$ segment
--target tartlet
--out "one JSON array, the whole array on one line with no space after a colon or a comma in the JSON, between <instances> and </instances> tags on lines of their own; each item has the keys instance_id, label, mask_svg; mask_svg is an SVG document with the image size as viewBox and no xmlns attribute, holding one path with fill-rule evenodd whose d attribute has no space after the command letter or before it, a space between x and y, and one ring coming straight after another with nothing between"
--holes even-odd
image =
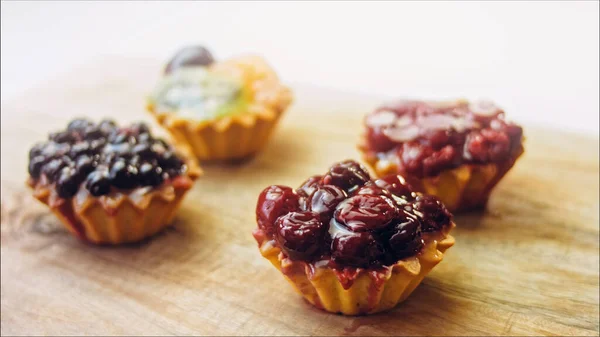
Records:
<instances>
[{"instance_id":1,"label":"tartlet","mask_svg":"<svg viewBox=\"0 0 600 337\"><path fill-rule=\"evenodd\" d=\"M382 106L366 116L364 121L366 131L359 148L363 153L363 158L374 170L378 175L401 174L416 190L439 197L450 211L455 212L484 208L492 190L524 151L523 144L523 131L521 127L511 122L505 121L505 111L488 101L470 102L463 100L446 102L402 101Z\"/></svg>"},{"instance_id":2,"label":"tartlet","mask_svg":"<svg viewBox=\"0 0 600 337\"><path fill-rule=\"evenodd\" d=\"M34 197L49 207L69 231L83 241L98 244L119 244L139 241L153 235L170 224L184 196L201 172L195 161L160 139L153 136L145 123L136 123L120 129L112 120L105 120L97 124L84 119L77 119L70 122L67 129L49 135L48 141L34 145L29 152L29 177L27 183L32 189Z\"/></svg>"},{"instance_id":3,"label":"tartlet","mask_svg":"<svg viewBox=\"0 0 600 337\"><path fill-rule=\"evenodd\" d=\"M393 175L372 181L364 167L352 160L334 164L324 176L312 176L297 189L284 186L271 186L262 191L257 202L256 214L258 226L253 232L261 254L273 264L305 299L316 307L329 312L350 315L370 314L390 309L407 298L434 266L442 260L445 251L454 244L454 239L449 233L454 226L451 214L437 198L412 192L401 176Z\"/></svg>"},{"instance_id":4,"label":"tartlet","mask_svg":"<svg viewBox=\"0 0 600 337\"><path fill-rule=\"evenodd\" d=\"M165 67L165 73L148 101L147 108L163 127L171 132L178 143L188 146L200 161L220 161L239 160L252 156L264 147L279 119L292 100L292 93L288 88L281 84L276 74L260 56L242 56L216 62L208 50L199 46L182 48Z\"/></svg>"}]
</instances>

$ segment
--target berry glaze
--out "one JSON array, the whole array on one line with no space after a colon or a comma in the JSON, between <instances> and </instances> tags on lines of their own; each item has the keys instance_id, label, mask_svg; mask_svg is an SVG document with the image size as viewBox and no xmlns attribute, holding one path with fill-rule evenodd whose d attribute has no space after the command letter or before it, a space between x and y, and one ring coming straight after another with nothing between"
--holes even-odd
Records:
<instances>
[{"instance_id":1,"label":"berry glaze","mask_svg":"<svg viewBox=\"0 0 600 337\"><path fill-rule=\"evenodd\" d=\"M317 269L326 267L332 269L345 289L350 288L359 274L365 272L376 281L373 286L382 285L391 269L399 261L419 255L426 243L446 235L452 225L452 216L437 198L415 193L401 176L393 175L372 181L366 169L357 162L348 160L333 165L325 175L313 176L296 189L284 186L270 186L263 190L258 199L256 213L258 227L252 232L260 247L269 246L280 248L280 257L283 272L292 274L303 268L310 275L314 275Z\"/></svg>"},{"instance_id":2,"label":"berry glaze","mask_svg":"<svg viewBox=\"0 0 600 337\"><path fill-rule=\"evenodd\" d=\"M465 164L476 164L501 163L513 161L523 152L522 142L523 132L521 127L513 123L505 121L504 111L490 102L474 102L460 101L445 103L414 101L402 101L385 105L365 117L364 123L366 127L365 142L361 146L367 158L389 161L397 166L397 172L403 175L422 178L435 176L445 170L455 168Z\"/></svg>"},{"instance_id":3,"label":"berry glaze","mask_svg":"<svg viewBox=\"0 0 600 337\"><path fill-rule=\"evenodd\" d=\"M188 176L188 167L183 158L176 154L175 149L161 139L153 137L147 125L143 123L136 123L126 127L118 127L112 120L105 120L97 124L84 119L77 119L70 122L65 130L50 134L47 141L33 146L29 153L29 184L40 198L49 198L48 206L62 210L61 214L72 214L73 208L83 207L90 197L99 199L109 214L116 210L115 200L126 195L134 202L142 203L146 195L153 191L165 192L163 187L170 186L188 188L193 182ZM81 225L76 219L66 219L77 234L85 239Z\"/></svg>"}]
</instances>

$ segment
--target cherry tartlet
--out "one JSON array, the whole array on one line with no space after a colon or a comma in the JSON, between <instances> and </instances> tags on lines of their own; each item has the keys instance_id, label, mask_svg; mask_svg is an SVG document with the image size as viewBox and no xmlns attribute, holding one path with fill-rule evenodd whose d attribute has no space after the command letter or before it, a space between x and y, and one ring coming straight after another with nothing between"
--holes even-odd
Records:
<instances>
[{"instance_id":1,"label":"cherry tartlet","mask_svg":"<svg viewBox=\"0 0 600 337\"><path fill-rule=\"evenodd\" d=\"M334 164L326 174L311 177L297 189L278 185L267 187L259 196L256 209L257 227L253 233L262 255L281 271L298 292L313 305L326 311L348 315L368 314L390 309L408 297L432 268L442 260L444 252L454 244L454 239L449 233L454 226L451 214L436 197L413 192L411 187L401 176L392 175L373 181L364 167L352 160Z\"/></svg>"},{"instance_id":2,"label":"cherry tartlet","mask_svg":"<svg viewBox=\"0 0 600 337\"><path fill-rule=\"evenodd\" d=\"M116 244L139 241L158 232L170 223L184 195L192 186L194 181L201 173L200 168L194 162L161 139L154 137L145 123L136 123L126 127L118 127L112 120L104 120L97 124L85 119L77 119L70 122L65 130L50 134L47 141L34 145L29 152L29 178L27 183L33 190L34 196L52 210L70 232L82 240L98 244Z\"/></svg>"},{"instance_id":3,"label":"cherry tartlet","mask_svg":"<svg viewBox=\"0 0 600 337\"><path fill-rule=\"evenodd\" d=\"M402 175L416 190L439 197L451 212L455 212L481 208L486 206L491 191L509 170L524 151L523 144L523 131L521 127L505 120L505 112L490 102L471 102L461 100L452 102L402 101L382 106L367 116L364 121L366 131L359 147L363 153L365 161L381 176L392 174Z\"/></svg>"},{"instance_id":4,"label":"cherry tartlet","mask_svg":"<svg viewBox=\"0 0 600 337\"><path fill-rule=\"evenodd\" d=\"M275 72L260 56L243 56L217 62L210 52L202 46L188 46L177 52L165 67L163 76L149 99L147 107L160 124L170 131L178 143L189 147L200 161L235 161L252 156L264 147L279 119L293 99L290 89L281 84Z\"/></svg>"}]
</instances>

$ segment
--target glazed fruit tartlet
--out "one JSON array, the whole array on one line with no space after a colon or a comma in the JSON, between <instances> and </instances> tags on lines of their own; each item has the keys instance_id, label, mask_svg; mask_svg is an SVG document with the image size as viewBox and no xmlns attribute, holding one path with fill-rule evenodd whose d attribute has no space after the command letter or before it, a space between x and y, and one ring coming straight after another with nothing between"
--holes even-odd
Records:
<instances>
[{"instance_id":1,"label":"glazed fruit tartlet","mask_svg":"<svg viewBox=\"0 0 600 337\"><path fill-rule=\"evenodd\" d=\"M305 299L316 307L330 312L351 315L371 314L392 308L408 297L432 268L442 260L444 252L454 244L454 239L449 233L454 226L451 214L436 197L413 192L401 176L392 175L373 181L364 167L353 161L345 161L333 165L326 174L311 177L295 190L286 186L271 186L262 191L257 202L256 215L258 226L253 233L262 255L276 267Z\"/></svg>"},{"instance_id":2,"label":"glazed fruit tartlet","mask_svg":"<svg viewBox=\"0 0 600 337\"><path fill-rule=\"evenodd\" d=\"M252 156L264 147L280 117L292 100L291 90L281 84L276 74L263 59L257 56L244 56L216 62L208 50L200 45L181 49L165 67L164 76L149 99L147 108L156 117L160 124L172 133L177 142L189 146L199 160L208 161L238 160Z\"/></svg>"},{"instance_id":3,"label":"glazed fruit tartlet","mask_svg":"<svg viewBox=\"0 0 600 337\"><path fill-rule=\"evenodd\" d=\"M402 101L382 106L367 116L364 121L366 130L359 148L363 153L365 161L381 176L394 173L402 175L416 190L439 197L450 211L455 212L481 208L486 206L491 191L524 151L523 144L523 131L521 127L505 120L505 112L491 102L470 102L463 100L448 102Z\"/></svg>"},{"instance_id":4,"label":"glazed fruit tartlet","mask_svg":"<svg viewBox=\"0 0 600 337\"><path fill-rule=\"evenodd\" d=\"M84 119L76 119L69 123L67 129L50 134L47 141L33 146L29 153L29 175L28 184L33 190L34 197L46 204L72 234L84 241L99 244L116 244L139 241L158 232L171 222L182 199L201 172L194 160L190 160L161 139L153 137L146 124L136 123L126 127L118 127L113 121L105 120L97 124Z\"/></svg>"}]
</instances>

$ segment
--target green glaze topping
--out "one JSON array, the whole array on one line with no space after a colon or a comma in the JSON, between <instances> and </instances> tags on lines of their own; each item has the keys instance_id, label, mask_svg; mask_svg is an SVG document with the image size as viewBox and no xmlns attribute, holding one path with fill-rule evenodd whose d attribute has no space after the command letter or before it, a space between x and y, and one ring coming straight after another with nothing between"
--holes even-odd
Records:
<instances>
[{"instance_id":1,"label":"green glaze topping","mask_svg":"<svg viewBox=\"0 0 600 337\"><path fill-rule=\"evenodd\" d=\"M203 67L184 67L164 77L155 90L150 99L155 106L156 111L177 113L184 118L198 120L209 120L239 113L245 110L246 101L243 94L243 87L242 83L233 78L228 77L222 74L212 73Z\"/></svg>"}]
</instances>

